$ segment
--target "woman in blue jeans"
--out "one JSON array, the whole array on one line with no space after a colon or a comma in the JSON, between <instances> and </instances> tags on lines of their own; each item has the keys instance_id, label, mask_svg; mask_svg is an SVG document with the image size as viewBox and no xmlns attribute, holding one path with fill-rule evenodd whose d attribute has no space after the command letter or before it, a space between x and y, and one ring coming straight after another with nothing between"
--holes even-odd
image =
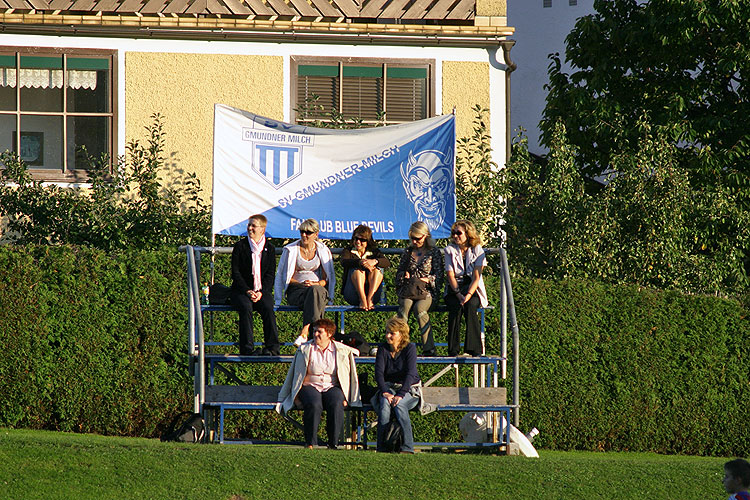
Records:
<instances>
[{"instance_id":1,"label":"woman in blue jeans","mask_svg":"<svg viewBox=\"0 0 750 500\"><path fill-rule=\"evenodd\" d=\"M402 453L413 453L413 433L408 411L419 404L420 384L416 361L417 355L415 344L409 342L409 327L406 321L394 315L386 323L386 342L380 345L377 352L375 364L375 379L379 390L373 398L372 402L378 413L377 442L377 451L384 451L383 441L386 427L391 419L391 414L393 411L403 431L403 438Z\"/></svg>"}]
</instances>

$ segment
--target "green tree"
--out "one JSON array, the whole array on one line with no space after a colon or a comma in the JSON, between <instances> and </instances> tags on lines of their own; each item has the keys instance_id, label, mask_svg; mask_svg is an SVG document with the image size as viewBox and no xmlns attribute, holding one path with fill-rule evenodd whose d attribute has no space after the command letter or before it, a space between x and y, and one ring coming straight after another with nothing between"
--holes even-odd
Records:
<instances>
[{"instance_id":1,"label":"green tree","mask_svg":"<svg viewBox=\"0 0 750 500\"><path fill-rule=\"evenodd\" d=\"M471 220L475 225L482 236L485 246L500 247L500 226L502 211L502 201L508 194L504 189L504 173L492 160L492 151L489 132L486 125L486 116L489 111L476 104L472 109L475 114L473 122L472 133L468 136L457 139L456 158L456 187L457 219Z\"/></svg>"},{"instance_id":2,"label":"green tree","mask_svg":"<svg viewBox=\"0 0 750 500\"><path fill-rule=\"evenodd\" d=\"M581 175L576 161L578 150L569 144L565 127L558 121L551 137L549 154L545 161L531 159L524 139L517 142L505 175L508 193L503 227L508 236L507 245L511 264L520 274L555 279L584 278L615 283L634 283L662 289L676 289L693 293L732 295L747 293L750 285L743 261L745 254L742 249L750 247L750 213L740 209L736 192L719 184L712 186L695 186L690 183L688 172L679 164L680 150L662 133L653 131L646 121L642 119L634 125L641 133L635 151L627 151L613 155L610 164L613 171L604 184L594 184Z\"/></svg>"},{"instance_id":3,"label":"green tree","mask_svg":"<svg viewBox=\"0 0 750 500\"><path fill-rule=\"evenodd\" d=\"M626 173L642 169L641 179L652 188L661 172L677 178L664 179L663 189L630 193L634 199L648 192L650 196L666 196L638 209L661 211L672 205L669 196L689 196L691 205L679 216L694 218L685 227L692 232L693 245L675 246L703 263L703 270L725 266L716 278L701 277L700 290L710 282L743 287L750 269L750 247L745 236L750 206L750 57L750 10L744 0L595 0L596 13L580 18L567 38L565 59L572 67L571 73L563 73L560 55L551 56L547 102L541 127L543 143L552 149L558 122L564 125L566 143L574 147L576 164L586 179L618 172L616 185L622 191L624 182L634 182L638 175ZM619 210L631 210L635 199L610 200L608 218L619 218ZM673 223L653 228L662 235L674 228ZM624 249L635 240L647 243L648 239L621 240ZM641 255L646 271L652 255ZM646 136L657 142L650 145L643 142ZM657 283L670 273L660 272ZM648 154L668 155L661 159ZM637 183L624 189L637 189ZM632 276L636 271L621 271ZM596 201L604 204L606 197Z\"/></svg>"},{"instance_id":4,"label":"green tree","mask_svg":"<svg viewBox=\"0 0 750 500\"><path fill-rule=\"evenodd\" d=\"M750 12L746 0L597 0L593 3L597 13L580 18L566 40L565 59L574 68L570 74L563 73L559 55L552 56L548 97L542 125L542 139L548 146L557 120L562 120L566 127L570 143L577 147L580 164L587 175L596 175L608 170L613 155L623 151L636 151L642 132L633 126L645 113L655 130L666 135L678 148L678 161L684 166L690 167L701 183L721 177L735 187L745 189L750 185L750 159L748 155L750 136Z\"/></svg>"}]
</instances>

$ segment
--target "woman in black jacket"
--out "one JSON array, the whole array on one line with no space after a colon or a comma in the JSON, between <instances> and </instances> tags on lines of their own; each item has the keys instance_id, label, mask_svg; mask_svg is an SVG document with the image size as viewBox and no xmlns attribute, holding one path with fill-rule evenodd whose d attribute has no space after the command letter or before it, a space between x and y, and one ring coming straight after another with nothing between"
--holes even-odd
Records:
<instances>
[{"instance_id":1,"label":"woman in black jacket","mask_svg":"<svg viewBox=\"0 0 750 500\"><path fill-rule=\"evenodd\" d=\"M391 419L392 411L402 428L403 436L402 453L413 453L413 433L409 415L409 411L420 403L421 392L420 378L418 374L416 361L417 357L416 346L410 342L408 323L395 315L386 322L386 342L380 345L377 352L375 364L375 378L378 390L376 394L371 400L378 413L377 442L377 451L384 451L384 441L385 429Z\"/></svg>"}]
</instances>

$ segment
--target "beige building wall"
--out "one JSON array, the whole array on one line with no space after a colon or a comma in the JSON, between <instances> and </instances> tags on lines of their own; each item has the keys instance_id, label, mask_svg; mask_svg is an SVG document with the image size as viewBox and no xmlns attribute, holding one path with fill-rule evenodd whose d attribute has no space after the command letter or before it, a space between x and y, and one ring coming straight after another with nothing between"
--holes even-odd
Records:
<instances>
[{"instance_id":1,"label":"beige building wall","mask_svg":"<svg viewBox=\"0 0 750 500\"><path fill-rule=\"evenodd\" d=\"M476 0L476 16L507 16L507 0Z\"/></svg>"},{"instance_id":2,"label":"beige building wall","mask_svg":"<svg viewBox=\"0 0 750 500\"><path fill-rule=\"evenodd\" d=\"M442 114L452 113L454 106L456 110L456 133L457 139L467 136L472 133L472 125L475 115L473 109L477 104L486 109L490 109L490 79L489 74L490 70L489 63L481 62L444 61L442 68ZM486 116L489 120L489 111Z\"/></svg>"},{"instance_id":3,"label":"beige building wall","mask_svg":"<svg viewBox=\"0 0 750 500\"><path fill-rule=\"evenodd\" d=\"M212 190L213 123L213 108L215 103L225 104L275 119L283 119L283 58L279 56L226 55L129 52L125 54L125 131L126 141L146 138L145 127L153 123L152 114L161 113L166 138L165 155L176 164L176 172L197 173L207 202Z\"/></svg>"}]
</instances>

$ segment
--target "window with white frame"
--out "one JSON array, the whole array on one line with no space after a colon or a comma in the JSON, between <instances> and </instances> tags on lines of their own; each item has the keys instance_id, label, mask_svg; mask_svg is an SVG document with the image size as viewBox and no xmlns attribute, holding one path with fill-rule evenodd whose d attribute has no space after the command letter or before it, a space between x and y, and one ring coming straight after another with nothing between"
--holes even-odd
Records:
<instances>
[{"instance_id":1,"label":"window with white frame","mask_svg":"<svg viewBox=\"0 0 750 500\"><path fill-rule=\"evenodd\" d=\"M115 57L113 52L100 50L21 48L0 47L0 151L8 150L18 152L35 177L47 180L85 180L87 164L84 151L97 158L103 153L112 157L114 149L114 83L113 72Z\"/></svg>"},{"instance_id":2,"label":"window with white frame","mask_svg":"<svg viewBox=\"0 0 750 500\"><path fill-rule=\"evenodd\" d=\"M300 57L294 56L292 60L292 76L294 120L298 123L306 123L317 120L327 121L332 111L340 113L344 119L359 119L366 124L386 123L391 124L407 122L427 118L434 115L434 60L407 60L352 58L347 59Z\"/></svg>"}]
</instances>

